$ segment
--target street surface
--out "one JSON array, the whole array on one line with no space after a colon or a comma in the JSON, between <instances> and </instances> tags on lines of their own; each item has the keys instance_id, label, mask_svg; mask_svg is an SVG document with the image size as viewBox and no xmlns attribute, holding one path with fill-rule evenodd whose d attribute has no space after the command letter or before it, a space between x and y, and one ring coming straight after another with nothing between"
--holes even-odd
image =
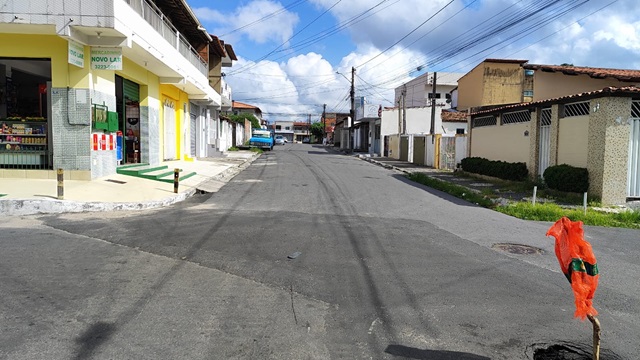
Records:
<instances>
[{"instance_id":1,"label":"street surface","mask_svg":"<svg viewBox=\"0 0 640 360\"><path fill-rule=\"evenodd\" d=\"M267 152L215 194L198 195L170 208L139 212L93 213L3 219L0 228L0 358L8 359L532 359L533 348L564 343L591 345L591 324L573 318L574 306L570 285L560 271L553 250L553 239L543 236L551 224L518 220L465 202L406 180L401 174L352 157L325 150L321 145L287 144ZM602 324L603 359L640 359L640 231L585 227L586 239L592 243L601 273L594 304ZM544 249L544 254L517 255L492 248L495 243L516 243Z\"/></svg>"}]
</instances>

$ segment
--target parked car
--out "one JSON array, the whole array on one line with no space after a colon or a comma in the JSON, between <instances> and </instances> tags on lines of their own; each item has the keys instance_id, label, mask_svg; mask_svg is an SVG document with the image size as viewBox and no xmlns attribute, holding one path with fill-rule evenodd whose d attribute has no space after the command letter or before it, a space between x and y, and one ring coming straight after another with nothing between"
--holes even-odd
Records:
<instances>
[{"instance_id":1,"label":"parked car","mask_svg":"<svg viewBox=\"0 0 640 360\"><path fill-rule=\"evenodd\" d=\"M308 143L310 142L310 138L308 137L304 137L302 142L304 143Z\"/></svg>"},{"instance_id":2,"label":"parked car","mask_svg":"<svg viewBox=\"0 0 640 360\"><path fill-rule=\"evenodd\" d=\"M280 145L284 145L286 141L286 139L281 135L276 135L275 138L275 144Z\"/></svg>"},{"instance_id":3,"label":"parked car","mask_svg":"<svg viewBox=\"0 0 640 360\"><path fill-rule=\"evenodd\" d=\"M272 150L274 145L274 141L272 133L269 130L255 129L252 136L249 141L249 145L253 147L257 147L266 150Z\"/></svg>"}]
</instances>

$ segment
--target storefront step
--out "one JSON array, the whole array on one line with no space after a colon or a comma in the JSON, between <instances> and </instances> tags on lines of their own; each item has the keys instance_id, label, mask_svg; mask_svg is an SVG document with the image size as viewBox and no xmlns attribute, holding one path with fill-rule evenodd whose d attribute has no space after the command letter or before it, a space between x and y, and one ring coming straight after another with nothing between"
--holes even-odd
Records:
<instances>
[{"instance_id":1,"label":"storefront step","mask_svg":"<svg viewBox=\"0 0 640 360\"><path fill-rule=\"evenodd\" d=\"M170 169L165 165L161 165L151 166L147 164L136 164L134 165L127 165L119 167L118 166L117 173L125 175L143 178L153 180L172 183L174 180L174 169ZM196 175L196 172L190 172L186 173L180 168L180 181Z\"/></svg>"},{"instance_id":2,"label":"storefront step","mask_svg":"<svg viewBox=\"0 0 640 360\"><path fill-rule=\"evenodd\" d=\"M138 176L141 174L165 170L166 171L169 167L165 165L156 165L152 166L147 164L136 164L134 165L127 165L121 166L117 168L117 173L125 175Z\"/></svg>"}]
</instances>

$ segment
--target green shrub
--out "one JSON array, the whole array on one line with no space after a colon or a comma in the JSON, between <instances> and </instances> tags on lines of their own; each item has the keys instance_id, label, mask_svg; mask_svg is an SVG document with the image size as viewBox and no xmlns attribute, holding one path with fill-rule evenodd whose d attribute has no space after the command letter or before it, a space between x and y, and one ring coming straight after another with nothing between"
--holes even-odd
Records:
<instances>
[{"instance_id":1,"label":"green shrub","mask_svg":"<svg viewBox=\"0 0 640 360\"><path fill-rule=\"evenodd\" d=\"M544 172L544 178L545 182L549 188L561 191L568 192L582 193L587 191L589 187L589 182L588 169L575 167L565 164L560 165L550 166Z\"/></svg>"},{"instance_id":2,"label":"green shrub","mask_svg":"<svg viewBox=\"0 0 640 360\"><path fill-rule=\"evenodd\" d=\"M511 163L503 161L495 161L477 157L470 157L462 159L461 166L464 171L479 174L495 177L506 180L523 181L527 179L528 175L528 170L525 163L520 162L516 163Z\"/></svg>"}]
</instances>

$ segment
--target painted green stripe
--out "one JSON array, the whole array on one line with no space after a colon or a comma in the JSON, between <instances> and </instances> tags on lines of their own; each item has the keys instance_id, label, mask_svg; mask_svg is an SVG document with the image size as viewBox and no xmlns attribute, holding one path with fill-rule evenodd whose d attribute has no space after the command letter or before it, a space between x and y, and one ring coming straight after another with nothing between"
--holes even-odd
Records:
<instances>
[{"instance_id":1,"label":"painted green stripe","mask_svg":"<svg viewBox=\"0 0 640 360\"><path fill-rule=\"evenodd\" d=\"M568 273L565 275L571 284L571 275L573 271L581 272L585 272L587 274L591 276L595 276L599 274L598 268L597 264L592 264L585 262L581 259L577 258L573 258L569 266Z\"/></svg>"}]
</instances>

